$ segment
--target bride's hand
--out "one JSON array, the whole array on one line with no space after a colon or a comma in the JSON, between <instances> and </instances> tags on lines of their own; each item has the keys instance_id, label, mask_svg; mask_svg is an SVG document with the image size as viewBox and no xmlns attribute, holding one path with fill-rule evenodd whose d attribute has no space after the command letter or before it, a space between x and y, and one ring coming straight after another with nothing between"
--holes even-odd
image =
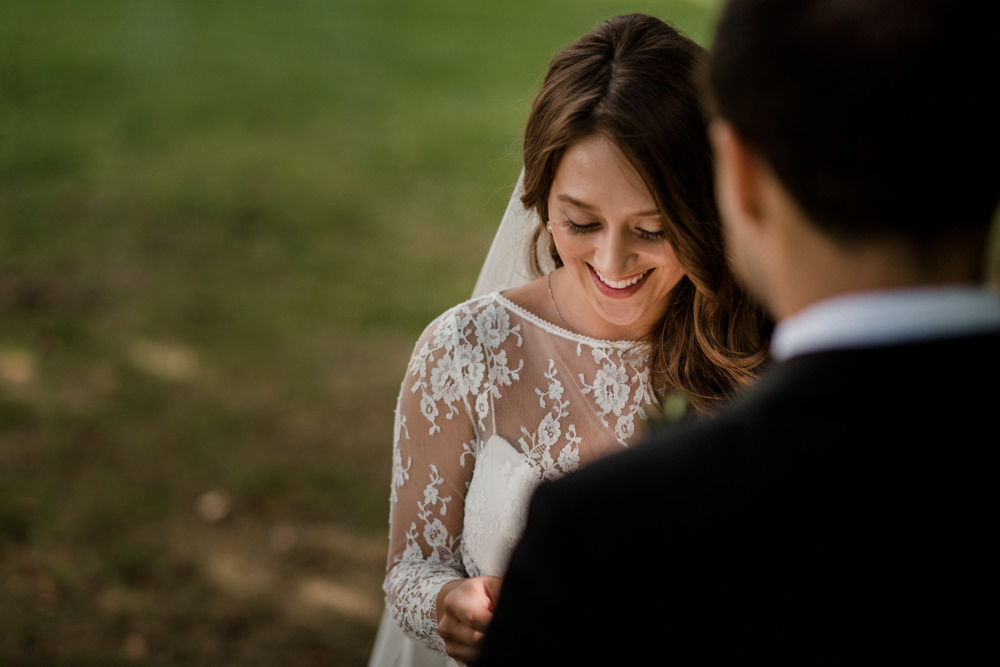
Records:
<instances>
[{"instance_id":1,"label":"bride's hand","mask_svg":"<svg viewBox=\"0 0 1000 667\"><path fill-rule=\"evenodd\" d=\"M499 595L502 579L497 577L473 577L450 582L444 586L438 596L437 612L438 616L438 631L445 643L446 653L452 658L468 663L474 662L478 657L480 645L487 627L492 618L495 602Z\"/></svg>"}]
</instances>

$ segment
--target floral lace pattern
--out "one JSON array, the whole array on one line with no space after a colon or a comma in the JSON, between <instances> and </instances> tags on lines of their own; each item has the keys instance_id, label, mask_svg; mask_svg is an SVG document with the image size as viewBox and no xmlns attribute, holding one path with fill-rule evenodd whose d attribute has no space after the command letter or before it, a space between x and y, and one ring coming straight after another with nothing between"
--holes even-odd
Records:
<instances>
[{"instance_id":1,"label":"floral lace pattern","mask_svg":"<svg viewBox=\"0 0 1000 667\"><path fill-rule=\"evenodd\" d=\"M659 409L650 384L645 346L636 343L597 341L562 330L494 293L456 306L431 323L416 344L398 398L394 434L388 569L384 587L393 618L409 635L441 653L444 646L437 633L436 599L442 585L457 578L487 574L502 576L508 557L522 530L530 494L538 483L561 476L632 442L651 412Z\"/></svg>"}]
</instances>

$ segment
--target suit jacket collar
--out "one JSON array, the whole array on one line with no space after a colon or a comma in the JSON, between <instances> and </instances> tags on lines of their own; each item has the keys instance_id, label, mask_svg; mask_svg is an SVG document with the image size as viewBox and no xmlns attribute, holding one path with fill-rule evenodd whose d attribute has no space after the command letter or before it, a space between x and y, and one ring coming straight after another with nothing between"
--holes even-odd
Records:
<instances>
[{"instance_id":1,"label":"suit jacket collar","mask_svg":"<svg viewBox=\"0 0 1000 667\"><path fill-rule=\"evenodd\" d=\"M954 336L1000 331L1000 297L990 289L973 286L951 286L865 292L846 295L824 300L778 322L772 338L771 351L773 359L780 361L806 353L830 350L875 347Z\"/></svg>"}]
</instances>

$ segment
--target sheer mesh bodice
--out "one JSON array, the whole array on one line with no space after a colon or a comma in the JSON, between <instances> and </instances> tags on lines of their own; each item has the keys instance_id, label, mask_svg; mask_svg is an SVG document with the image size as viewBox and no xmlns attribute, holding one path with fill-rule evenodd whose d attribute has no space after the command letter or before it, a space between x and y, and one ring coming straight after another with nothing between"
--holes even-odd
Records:
<instances>
[{"instance_id":1,"label":"sheer mesh bodice","mask_svg":"<svg viewBox=\"0 0 1000 667\"><path fill-rule=\"evenodd\" d=\"M510 553L523 528L530 493L541 480L553 479L628 445L643 428L649 416L660 409L649 383L648 348L641 343L597 341L565 331L520 308L496 292L456 306L435 320L418 340L401 388L395 419L388 573L384 584L388 604L398 625L426 646L444 651L436 626L436 597L442 585L463 576L503 575Z\"/></svg>"}]
</instances>

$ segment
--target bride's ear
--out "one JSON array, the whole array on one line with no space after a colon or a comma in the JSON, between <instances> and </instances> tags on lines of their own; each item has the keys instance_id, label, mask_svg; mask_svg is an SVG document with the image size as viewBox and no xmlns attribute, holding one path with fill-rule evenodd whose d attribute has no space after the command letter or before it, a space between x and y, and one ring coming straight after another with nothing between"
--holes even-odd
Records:
<instances>
[{"instance_id":1,"label":"bride's ear","mask_svg":"<svg viewBox=\"0 0 1000 667\"><path fill-rule=\"evenodd\" d=\"M759 223L762 216L763 193L762 188L766 169L756 153L727 121L718 119L710 123L709 132L715 162L715 188L720 212L727 220L729 224Z\"/></svg>"}]
</instances>

